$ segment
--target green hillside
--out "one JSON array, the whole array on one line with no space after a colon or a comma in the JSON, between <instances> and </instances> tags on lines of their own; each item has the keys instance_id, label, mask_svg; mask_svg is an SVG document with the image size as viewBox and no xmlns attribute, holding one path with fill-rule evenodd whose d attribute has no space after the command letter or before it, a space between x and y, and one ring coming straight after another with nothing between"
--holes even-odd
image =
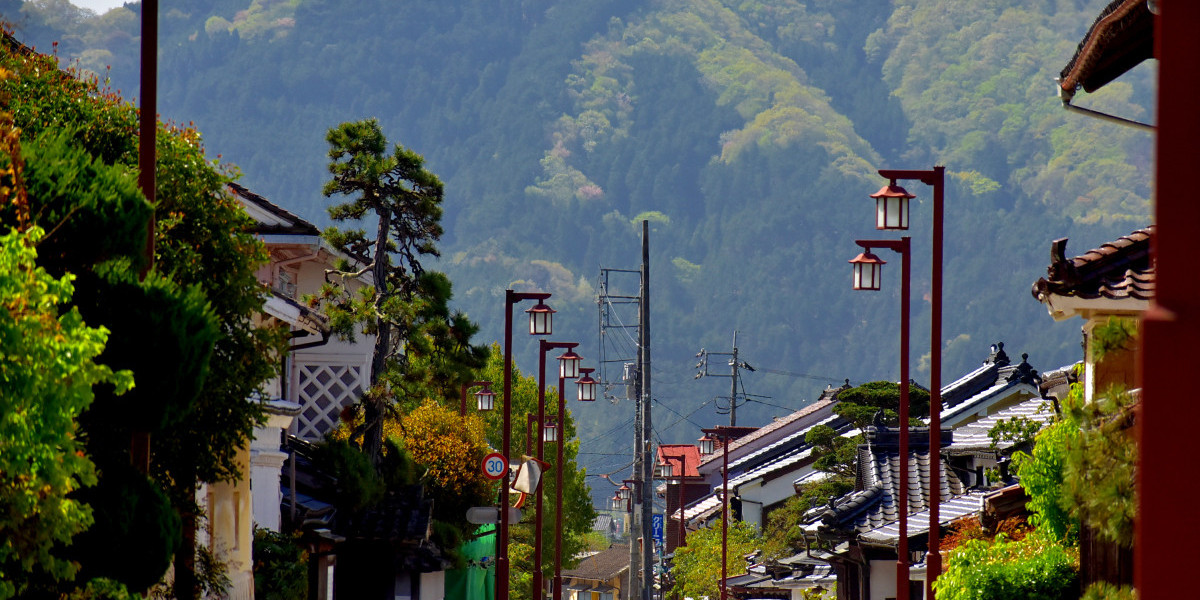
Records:
<instances>
[{"instance_id":1,"label":"green hillside","mask_svg":"<svg viewBox=\"0 0 1200 600\"><path fill-rule=\"evenodd\" d=\"M760 396L739 410L739 424L759 424L815 398L828 382L897 378L898 259L891 262L880 294L851 293L848 260L857 252L853 239L875 237L869 195L883 184L875 169L947 167L945 379L975 368L996 340L1045 371L1079 359L1079 323L1054 324L1028 291L1045 270L1050 240L1068 235L1075 253L1147 224L1149 217L1151 135L1064 112L1054 96L1054 79L1105 0L759 0L436 0L195 0L161 15L160 114L203 130L210 153L241 166L244 185L307 218L324 224L325 130L343 121L377 116L390 138L422 153L446 186L442 269L454 280L457 304L483 326L480 342L500 338L503 289L528 285L554 293L557 339L582 341L585 358L597 357L596 281L600 267L637 268L641 219L651 219L652 348L658 437L664 442L688 441L719 420L711 399L729 393L728 379L693 379L696 351L728 352L732 331L739 330L740 356L760 370L745 374L744 392ZM136 97L137 3L101 16L71 12L62 0L5 1L0 8L26 42L44 48L57 39L62 60L110 77L112 87ZM620 467L629 442L630 404L579 407L584 461L595 474ZM914 214L914 374L923 384L928 378L929 190L911 183L920 203ZM1079 103L1124 116L1152 121L1153 67L1145 65ZM521 366L534 370L532 344L522 344Z\"/></svg>"}]
</instances>

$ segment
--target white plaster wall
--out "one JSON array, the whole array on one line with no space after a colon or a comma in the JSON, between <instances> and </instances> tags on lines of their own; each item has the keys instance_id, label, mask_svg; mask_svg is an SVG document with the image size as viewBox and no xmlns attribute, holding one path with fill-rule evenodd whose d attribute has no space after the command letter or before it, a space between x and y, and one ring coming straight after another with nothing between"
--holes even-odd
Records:
<instances>
[{"instance_id":1,"label":"white plaster wall","mask_svg":"<svg viewBox=\"0 0 1200 600\"><path fill-rule=\"evenodd\" d=\"M896 597L896 562L892 560L873 560L869 562L870 574L870 600L882 600Z\"/></svg>"}]
</instances>

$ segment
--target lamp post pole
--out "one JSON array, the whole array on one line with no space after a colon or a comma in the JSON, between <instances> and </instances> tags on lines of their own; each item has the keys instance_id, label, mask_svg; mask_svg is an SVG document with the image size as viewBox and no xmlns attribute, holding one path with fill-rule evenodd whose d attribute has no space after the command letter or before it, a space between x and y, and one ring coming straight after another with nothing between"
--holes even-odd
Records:
<instances>
[{"instance_id":1,"label":"lamp post pole","mask_svg":"<svg viewBox=\"0 0 1200 600\"><path fill-rule=\"evenodd\" d=\"M898 540L896 574L896 600L909 600L910 569L908 548L909 470L909 431L910 397L909 354L911 276L910 265L911 247L910 238L906 236L898 240L855 240L865 251L850 262L856 263L855 289L879 290L880 284L879 271L875 270L872 276L868 277L860 270L859 265L866 264L884 265L870 252L874 248L887 248L902 255L900 343L900 361L899 454L898 511Z\"/></svg>"},{"instance_id":2,"label":"lamp post pole","mask_svg":"<svg viewBox=\"0 0 1200 600\"><path fill-rule=\"evenodd\" d=\"M503 412L502 450L506 461L511 460L511 387L512 365L512 309L517 302L528 300L538 300L538 305L528 311L530 315L530 335L548 335L552 333L552 310L544 304L544 300L550 297L550 293L534 292L524 293L506 290L504 343ZM501 483L500 531L497 540L496 600L509 600L508 517L510 478L510 471L506 468Z\"/></svg>"},{"instance_id":3,"label":"lamp post pole","mask_svg":"<svg viewBox=\"0 0 1200 600\"><path fill-rule=\"evenodd\" d=\"M578 368L578 373L573 375L566 369L560 367L558 418L557 422L558 432L558 442L556 466L556 490L555 531L555 573L552 582L553 589L552 596L553 600L561 600L562 588L562 541L563 535L562 510L564 482L563 478L564 448L566 441L564 385L565 378L577 376L577 396L580 401L593 401L595 397L595 382L589 375L595 369L587 368Z\"/></svg>"},{"instance_id":4,"label":"lamp post pole","mask_svg":"<svg viewBox=\"0 0 1200 600\"><path fill-rule=\"evenodd\" d=\"M563 374L578 375L580 357L572 351L579 344L574 342L555 342L542 339L539 344L538 400L537 427L538 432L536 457L540 461L544 460L545 398L545 363L546 353L553 349L562 349L568 351L560 356L559 403L561 412ZM539 600L545 597L543 586L542 561L542 553L543 495L540 487L535 492L535 530L534 567L532 575L532 597ZM573 372L566 372L568 362L572 362ZM561 532L556 532L556 536L561 536ZM561 450L561 440L559 445Z\"/></svg>"},{"instance_id":5,"label":"lamp post pole","mask_svg":"<svg viewBox=\"0 0 1200 600\"><path fill-rule=\"evenodd\" d=\"M941 432L941 393L940 389L942 358L942 299L943 277L944 166L935 166L930 170L878 170L880 175L891 180L917 180L931 187L933 191L931 290L930 385L930 432L929 441L931 490L926 583L928 598L934 598L933 585L941 571L940 542L940 512L942 473L940 454Z\"/></svg>"},{"instance_id":6,"label":"lamp post pole","mask_svg":"<svg viewBox=\"0 0 1200 600\"><path fill-rule=\"evenodd\" d=\"M728 596L727 589L727 563L728 541L729 500L728 479L728 453L730 428L722 425L712 429L702 429L706 436L712 436L721 439L723 456L722 463L722 479L723 483L722 500L722 544L721 565L720 596L721 600L727 600Z\"/></svg>"},{"instance_id":7,"label":"lamp post pole","mask_svg":"<svg viewBox=\"0 0 1200 600\"><path fill-rule=\"evenodd\" d=\"M669 461L678 461L680 466L677 485L679 489L678 492L678 509L679 513L678 538L677 547L686 547L686 531L684 517L684 502L685 498L684 487L686 463L684 456L664 456Z\"/></svg>"}]
</instances>

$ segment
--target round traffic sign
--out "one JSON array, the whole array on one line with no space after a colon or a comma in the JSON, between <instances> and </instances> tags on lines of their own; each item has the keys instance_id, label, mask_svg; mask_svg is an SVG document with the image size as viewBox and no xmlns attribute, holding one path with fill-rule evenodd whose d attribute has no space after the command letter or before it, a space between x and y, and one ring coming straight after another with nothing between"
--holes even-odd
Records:
<instances>
[{"instance_id":1,"label":"round traffic sign","mask_svg":"<svg viewBox=\"0 0 1200 600\"><path fill-rule=\"evenodd\" d=\"M495 480L501 479L507 471L507 462L501 453L497 452L492 452L484 457L482 463L482 470L484 475L489 478Z\"/></svg>"}]
</instances>

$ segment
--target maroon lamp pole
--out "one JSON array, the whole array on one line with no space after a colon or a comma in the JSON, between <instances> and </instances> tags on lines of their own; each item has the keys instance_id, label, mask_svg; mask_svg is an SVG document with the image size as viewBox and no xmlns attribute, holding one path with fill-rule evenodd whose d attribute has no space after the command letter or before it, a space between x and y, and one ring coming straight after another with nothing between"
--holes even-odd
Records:
<instances>
[{"instance_id":1,"label":"maroon lamp pole","mask_svg":"<svg viewBox=\"0 0 1200 600\"><path fill-rule=\"evenodd\" d=\"M728 596L727 589L727 563L728 541L729 500L728 485L728 466L729 428L725 426L719 426L712 429L701 429L706 436L713 436L721 439L723 455L722 477L723 481L722 504L722 552L721 565L720 596L721 600L727 600Z\"/></svg>"},{"instance_id":2,"label":"maroon lamp pole","mask_svg":"<svg viewBox=\"0 0 1200 600\"><path fill-rule=\"evenodd\" d=\"M511 460L511 387L512 365L512 307L518 302L526 300L537 300L538 304L526 311L530 315L529 330L530 335L548 335L552 333L552 318L554 311L543 302L552 294L539 292L522 293L506 290L504 345L503 411L502 452L507 460ZM509 600L508 520L510 473L506 468L501 484L500 528L497 544L496 600Z\"/></svg>"},{"instance_id":3,"label":"maroon lamp pole","mask_svg":"<svg viewBox=\"0 0 1200 600\"><path fill-rule=\"evenodd\" d=\"M677 477L678 497L679 522L677 547L686 547L684 512L684 499L685 499L684 486L686 465L685 456L670 456L664 455L664 459L669 462L664 465L665 471L662 475L662 479L672 478L670 461L678 461L680 470Z\"/></svg>"},{"instance_id":4,"label":"maroon lamp pole","mask_svg":"<svg viewBox=\"0 0 1200 600\"><path fill-rule=\"evenodd\" d=\"M574 342L555 342L541 339L539 345L538 400L538 411L537 416L538 430L542 432L538 436L536 458L540 461L544 461L544 449L546 421L545 414L545 363L546 353L553 349L562 349L567 351L559 357L560 365L559 391L560 391L559 405L562 406L562 381L564 373L568 373L573 377L577 377L581 358L572 351L579 344ZM542 553L543 495L539 488L535 493L534 566L532 577L532 598L539 599L544 598L542 567Z\"/></svg>"},{"instance_id":5,"label":"maroon lamp pole","mask_svg":"<svg viewBox=\"0 0 1200 600\"><path fill-rule=\"evenodd\" d=\"M944 166L936 166L929 170L896 170L882 169L878 171L881 176L890 180L890 184L871 196L877 200L877 229L908 229L907 199L915 197L896 184L896 180L917 180L933 188L932 257L931 273L930 400L929 452L931 468L931 494L928 542L926 589L928 598L934 598L933 584L940 573L941 566L940 547L940 512L942 471L940 457L941 417L941 394L940 390L942 349L943 220L944 209ZM901 213L894 216L890 208L905 206Z\"/></svg>"},{"instance_id":6,"label":"maroon lamp pole","mask_svg":"<svg viewBox=\"0 0 1200 600\"><path fill-rule=\"evenodd\" d=\"M553 600L561 600L562 586L562 519L564 447L566 442L565 419L565 406L563 388L565 377L580 377L576 380L578 401L595 401L597 382L589 376L595 370L590 368L579 368L579 361L574 361L576 373L572 374L568 369L567 362L563 360L564 355L560 359L559 399L558 412L558 442L556 468L555 557L555 572L553 580ZM575 354L569 350L568 354Z\"/></svg>"},{"instance_id":7,"label":"maroon lamp pole","mask_svg":"<svg viewBox=\"0 0 1200 600\"><path fill-rule=\"evenodd\" d=\"M467 392L469 388L478 387L484 388L474 393L477 403L477 408L480 412L484 412L492 410L494 403L494 394L490 388L492 381L472 381L474 382L462 384L461 389L460 412L460 416L466 416L466 410Z\"/></svg>"},{"instance_id":8,"label":"maroon lamp pole","mask_svg":"<svg viewBox=\"0 0 1200 600\"><path fill-rule=\"evenodd\" d=\"M855 240L865 250L850 261L854 268L854 290L879 290L881 286L881 266L886 263L870 252L874 248L887 248L902 255L901 315L900 330L900 362L899 453L898 514L899 537L897 550L896 593L897 600L909 600L910 569L908 547L908 515L909 501L908 494L910 393L909 358L910 308L910 261L911 251L910 238L906 236L898 240Z\"/></svg>"}]
</instances>

